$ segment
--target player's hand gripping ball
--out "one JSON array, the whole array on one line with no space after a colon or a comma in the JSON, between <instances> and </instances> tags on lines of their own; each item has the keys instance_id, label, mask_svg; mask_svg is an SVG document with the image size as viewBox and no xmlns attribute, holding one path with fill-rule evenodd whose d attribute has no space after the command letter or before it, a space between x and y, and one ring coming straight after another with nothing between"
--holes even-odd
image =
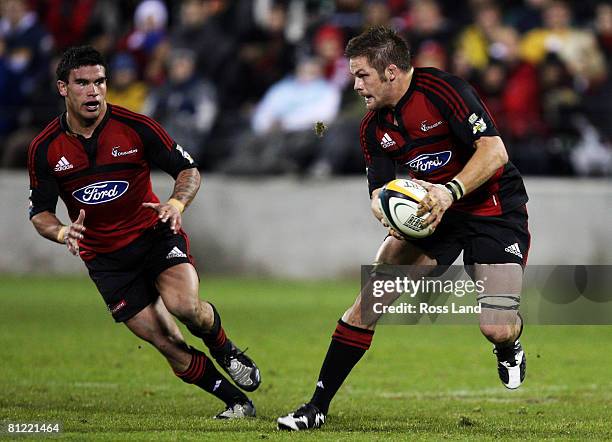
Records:
<instances>
[{"instance_id":1,"label":"player's hand gripping ball","mask_svg":"<svg viewBox=\"0 0 612 442\"><path fill-rule=\"evenodd\" d=\"M428 213L422 216L416 216L418 205L427 193L426 189L416 182L406 179L396 179L386 184L379 193L379 205L385 221L391 228L409 238L417 239L425 237L434 232L430 225L422 229L422 223L430 215Z\"/></svg>"}]
</instances>

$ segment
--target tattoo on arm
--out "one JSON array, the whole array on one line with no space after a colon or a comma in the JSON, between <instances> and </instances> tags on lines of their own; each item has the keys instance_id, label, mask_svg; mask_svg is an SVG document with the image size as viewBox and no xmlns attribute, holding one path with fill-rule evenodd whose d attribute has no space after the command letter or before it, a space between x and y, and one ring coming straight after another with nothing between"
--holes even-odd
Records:
<instances>
[{"instance_id":1,"label":"tattoo on arm","mask_svg":"<svg viewBox=\"0 0 612 442\"><path fill-rule=\"evenodd\" d=\"M193 168L185 169L179 173L176 179L173 192L171 197L181 202L187 207L191 202L195 196L200 186L201 179L198 171L195 167Z\"/></svg>"}]
</instances>

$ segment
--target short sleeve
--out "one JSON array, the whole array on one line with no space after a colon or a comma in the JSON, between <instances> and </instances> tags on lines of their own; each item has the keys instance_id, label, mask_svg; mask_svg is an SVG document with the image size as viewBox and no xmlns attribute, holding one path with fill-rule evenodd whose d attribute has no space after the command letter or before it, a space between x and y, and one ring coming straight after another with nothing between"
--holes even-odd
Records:
<instances>
[{"instance_id":1,"label":"short sleeve","mask_svg":"<svg viewBox=\"0 0 612 442\"><path fill-rule=\"evenodd\" d=\"M169 174L174 178L183 170L190 168L197 167L197 164L186 150L175 142L161 125L149 117L145 117L145 124L141 125L139 130L145 149L145 154L150 161L162 170Z\"/></svg>"},{"instance_id":2,"label":"short sleeve","mask_svg":"<svg viewBox=\"0 0 612 442\"><path fill-rule=\"evenodd\" d=\"M48 166L48 163L45 157L45 150L36 146L30 145L29 152L28 169L30 180L29 211L29 215L30 219L37 214L46 211L55 213L59 195L59 189L56 180L52 175Z\"/></svg>"},{"instance_id":3,"label":"short sleeve","mask_svg":"<svg viewBox=\"0 0 612 442\"><path fill-rule=\"evenodd\" d=\"M475 141L484 136L499 136L495 123L488 110L474 89L465 81L457 77L449 75L442 77L429 74L423 74L423 83L430 92L430 97L443 116L449 123L452 133L464 143L471 146Z\"/></svg>"},{"instance_id":4,"label":"short sleeve","mask_svg":"<svg viewBox=\"0 0 612 442\"><path fill-rule=\"evenodd\" d=\"M360 130L360 143L366 166L366 172L368 184L368 188L370 196L374 190L383 186L390 181L396 178L396 166L394 160L384 153L377 142L374 133L375 133L374 114L371 113L366 116L362 122Z\"/></svg>"}]
</instances>

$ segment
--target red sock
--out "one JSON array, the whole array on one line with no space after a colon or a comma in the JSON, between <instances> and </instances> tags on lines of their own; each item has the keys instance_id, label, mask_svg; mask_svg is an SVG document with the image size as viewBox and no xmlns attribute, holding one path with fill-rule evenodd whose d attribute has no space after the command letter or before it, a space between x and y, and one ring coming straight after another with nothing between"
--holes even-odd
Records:
<instances>
[{"instance_id":1,"label":"red sock","mask_svg":"<svg viewBox=\"0 0 612 442\"><path fill-rule=\"evenodd\" d=\"M174 371L177 377L187 383L196 385L206 391L212 394L230 406L240 402L245 402L248 398L230 382L217 370L212 361L201 352L191 348L192 358L188 368L183 372Z\"/></svg>"}]
</instances>

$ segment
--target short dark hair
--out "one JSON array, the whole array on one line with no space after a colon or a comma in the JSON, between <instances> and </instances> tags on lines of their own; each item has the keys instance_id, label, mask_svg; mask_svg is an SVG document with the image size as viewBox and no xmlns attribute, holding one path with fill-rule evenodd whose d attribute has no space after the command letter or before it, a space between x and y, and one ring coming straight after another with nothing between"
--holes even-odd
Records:
<instances>
[{"instance_id":1,"label":"short dark hair","mask_svg":"<svg viewBox=\"0 0 612 442\"><path fill-rule=\"evenodd\" d=\"M345 53L346 57L351 58L365 56L368 62L378 73L382 78L384 75L384 71L390 64L394 64L401 70L407 71L411 68L410 57L410 53L407 42L394 31L383 26L376 26L370 28L359 35L351 39L346 46Z\"/></svg>"},{"instance_id":2,"label":"short dark hair","mask_svg":"<svg viewBox=\"0 0 612 442\"><path fill-rule=\"evenodd\" d=\"M91 46L87 45L83 46L71 47L64 52L59 62L56 72L57 79L64 82L68 82L69 75L71 70L84 66L92 66L101 65L107 70L106 62L100 52L99 52Z\"/></svg>"}]
</instances>

